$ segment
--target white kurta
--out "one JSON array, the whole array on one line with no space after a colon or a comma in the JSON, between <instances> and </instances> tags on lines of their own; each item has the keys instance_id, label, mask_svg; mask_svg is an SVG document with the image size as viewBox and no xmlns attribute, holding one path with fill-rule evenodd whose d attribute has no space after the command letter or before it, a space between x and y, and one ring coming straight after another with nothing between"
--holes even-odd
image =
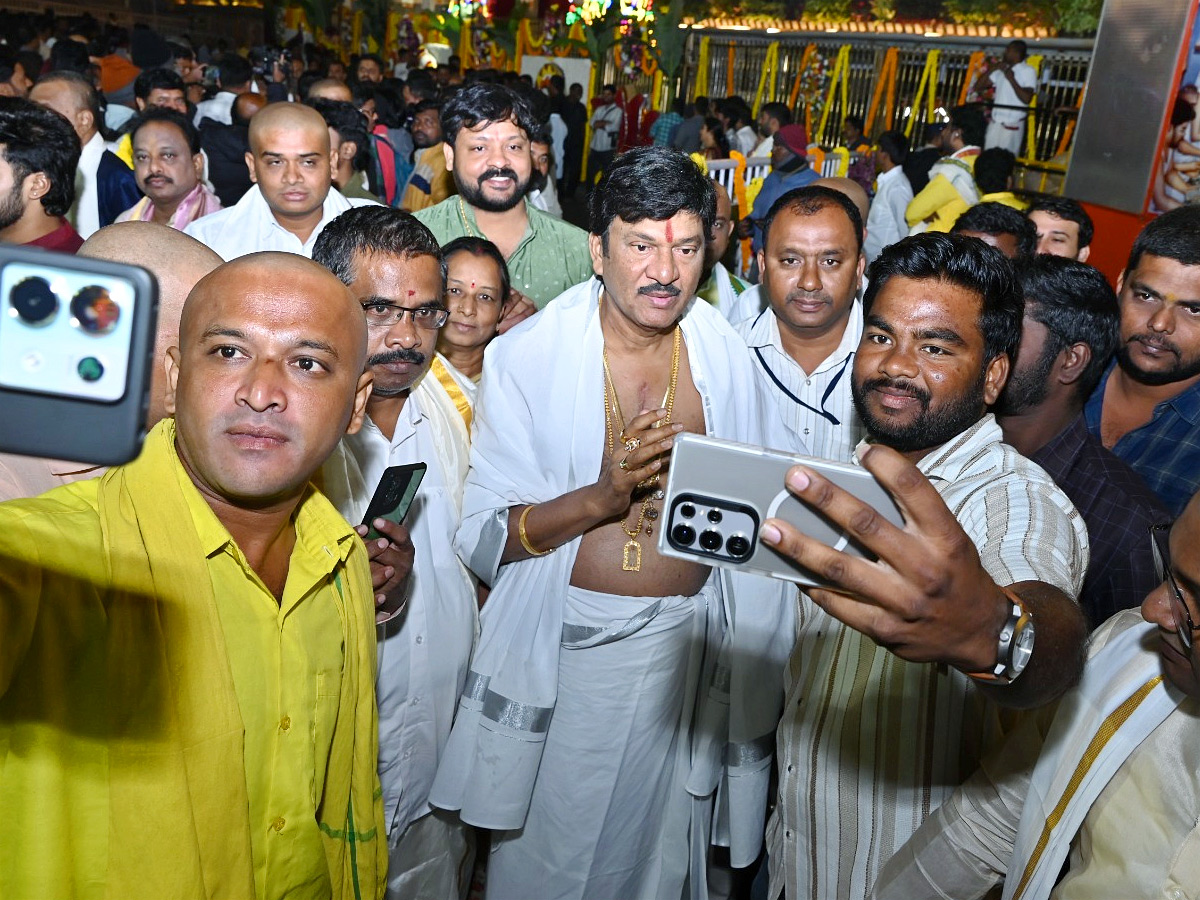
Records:
<instances>
[{"instance_id":1,"label":"white kurta","mask_svg":"<svg viewBox=\"0 0 1200 900\"><path fill-rule=\"evenodd\" d=\"M697 598L605 598L568 586L579 538L543 556L500 566L510 506L549 501L597 479L604 443L602 343L598 314L599 282L593 279L560 295L540 313L489 346L477 406L458 549L471 568L494 588L481 615L481 635L447 750L430 798L434 806L460 810L463 821L503 831L527 830L525 866L500 864L488 878L494 896L585 896L591 871L605 875L596 881L597 896L650 897L679 895L690 858L692 888L701 893L712 797L720 786L724 802L714 830L717 840L730 842L735 865L748 865L759 851L770 764L770 738L780 710L782 663L791 646L793 606L782 602L783 586L758 578L721 572ZM761 436L763 415L747 350L715 308L694 301L681 322L692 378L703 400L708 433L756 442ZM636 723L618 751L590 761L583 781L573 749L587 744L589 734L619 735L630 720ZM654 758L671 765L671 783L646 783L640 760ZM639 668L643 690L636 690L608 666ZM640 646L674 668L667 674L633 651ZM646 820L638 813L654 805L656 790L672 798ZM503 854L523 838L509 835L498 844ZM682 700L698 691L698 717ZM630 802L610 807L608 789ZM699 644L713 648L704 660L693 656ZM689 673L690 685L678 682L679 668Z\"/></svg>"}]
</instances>

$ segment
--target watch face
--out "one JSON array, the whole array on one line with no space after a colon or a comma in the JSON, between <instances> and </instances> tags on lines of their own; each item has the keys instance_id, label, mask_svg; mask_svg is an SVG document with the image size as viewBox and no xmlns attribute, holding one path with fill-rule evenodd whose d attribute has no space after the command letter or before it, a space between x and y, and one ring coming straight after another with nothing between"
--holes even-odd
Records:
<instances>
[{"instance_id":1,"label":"watch face","mask_svg":"<svg viewBox=\"0 0 1200 900\"><path fill-rule=\"evenodd\" d=\"M1014 677L1025 669L1033 651L1035 636L1034 624L1028 621L1024 628L1020 629L1014 639L1011 656L1010 675Z\"/></svg>"}]
</instances>

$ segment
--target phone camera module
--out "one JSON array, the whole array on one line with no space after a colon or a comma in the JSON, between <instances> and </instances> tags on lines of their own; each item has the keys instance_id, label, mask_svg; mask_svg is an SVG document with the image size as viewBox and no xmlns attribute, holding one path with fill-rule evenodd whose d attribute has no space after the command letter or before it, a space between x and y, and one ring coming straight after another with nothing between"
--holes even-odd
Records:
<instances>
[{"instance_id":1,"label":"phone camera module","mask_svg":"<svg viewBox=\"0 0 1200 900\"><path fill-rule=\"evenodd\" d=\"M696 538L696 531L690 526L682 523L677 525L672 529L671 536L673 541L677 544L683 546L691 546L694 542Z\"/></svg>"},{"instance_id":2,"label":"phone camera module","mask_svg":"<svg viewBox=\"0 0 1200 900\"><path fill-rule=\"evenodd\" d=\"M34 276L25 279L11 289L9 296L9 301L12 313L28 325L37 327L48 324L55 316L59 308L59 299L46 279Z\"/></svg>"},{"instance_id":3,"label":"phone camera module","mask_svg":"<svg viewBox=\"0 0 1200 900\"><path fill-rule=\"evenodd\" d=\"M77 324L85 333L96 336L107 335L115 329L120 318L120 307L104 287L93 285L82 288L71 300L70 310Z\"/></svg>"},{"instance_id":4,"label":"phone camera module","mask_svg":"<svg viewBox=\"0 0 1200 900\"><path fill-rule=\"evenodd\" d=\"M751 548L749 540L745 537L741 535L734 535L728 539L725 546L729 555L735 559L742 559L748 556Z\"/></svg>"},{"instance_id":5,"label":"phone camera module","mask_svg":"<svg viewBox=\"0 0 1200 900\"><path fill-rule=\"evenodd\" d=\"M104 371L104 366L97 358L88 356L82 359L77 366L77 373L82 380L86 382L93 383L98 381L103 377Z\"/></svg>"},{"instance_id":6,"label":"phone camera module","mask_svg":"<svg viewBox=\"0 0 1200 900\"><path fill-rule=\"evenodd\" d=\"M724 541L722 535L718 532L712 529L703 531L699 538L699 543L702 549L710 552L714 552L720 549Z\"/></svg>"},{"instance_id":7,"label":"phone camera module","mask_svg":"<svg viewBox=\"0 0 1200 900\"><path fill-rule=\"evenodd\" d=\"M723 516L721 511L717 509L710 509L707 513L707 518L709 522L715 525L721 523Z\"/></svg>"},{"instance_id":8,"label":"phone camera module","mask_svg":"<svg viewBox=\"0 0 1200 900\"><path fill-rule=\"evenodd\" d=\"M690 519L694 517L696 513L695 507L689 503L684 503L679 508L679 513L684 518Z\"/></svg>"}]
</instances>

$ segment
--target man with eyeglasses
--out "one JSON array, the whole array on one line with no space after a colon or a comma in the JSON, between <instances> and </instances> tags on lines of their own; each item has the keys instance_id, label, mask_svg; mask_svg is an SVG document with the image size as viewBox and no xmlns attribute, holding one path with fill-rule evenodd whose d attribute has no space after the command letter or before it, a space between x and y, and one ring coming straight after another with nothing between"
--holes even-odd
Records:
<instances>
[{"instance_id":1,"label":"man with eyeglasses","mask_svg":"<svg viewBox=\"0 0 1200 900\"><path fill-rule=\"evenodd\" d=\"M1200 705L1200 662L1197 658L1200 579L1200 497L1194 496L1172 528L1162 524L1151 529L1153 554L1161 583L1143 600L1140 619L1131 609L1120 612L1097 630L1081 682L1057 704L1026 716L1006 741L956 793L933 814L883 870L871 895L878 900L981 897L1003 878L1005 900L1020 898L1193 897L1200 879Z\"/></svg>"},{"instance_id":2,"label":"man with eyeglasses","mask_svg":"<svg viewBox=\"0 0 1200 900\"><path fill-rule=\"evenodd\" d=\"M324 491L350 523L360 523L386 467L423 461L428 467L403 526L378 519L372 524L384 536L368 543L374 587L383 602L378 631L379 768L389 840L388 896L454 898L463 894L459 870L470 871L468 833L455 816L431 812L428 796L463 685L476 628L476 583L454 554L453 541L468 457L468 433L456 406L436 378L426 376L434 356L438 332L450 315L444 304L445 266L434 235L410 214L377 205L349 210L328 224L314 246L314 259L333 271L363 307L368 327L368 369L375 378L361 432L340 444L323 469Z\"/></svg>"}]
</instances>

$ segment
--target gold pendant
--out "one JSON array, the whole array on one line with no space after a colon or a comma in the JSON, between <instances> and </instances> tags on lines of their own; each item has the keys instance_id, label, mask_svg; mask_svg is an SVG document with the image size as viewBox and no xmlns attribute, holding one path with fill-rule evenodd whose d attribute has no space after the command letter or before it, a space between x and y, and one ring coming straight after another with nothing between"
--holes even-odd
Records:
<instances>
[{"instance_id":1,"label":"gold pendant","mask_svg":"<svg viewBox=\"0 0 1200 900\"><path fill-rule=\"evenodd\" d=\"M642 554L642 549L636 539L631 539L624 545L623 552L622 569L625 571L631 571L635 572L640 571Z\"/></svg>"}]
</instances>

